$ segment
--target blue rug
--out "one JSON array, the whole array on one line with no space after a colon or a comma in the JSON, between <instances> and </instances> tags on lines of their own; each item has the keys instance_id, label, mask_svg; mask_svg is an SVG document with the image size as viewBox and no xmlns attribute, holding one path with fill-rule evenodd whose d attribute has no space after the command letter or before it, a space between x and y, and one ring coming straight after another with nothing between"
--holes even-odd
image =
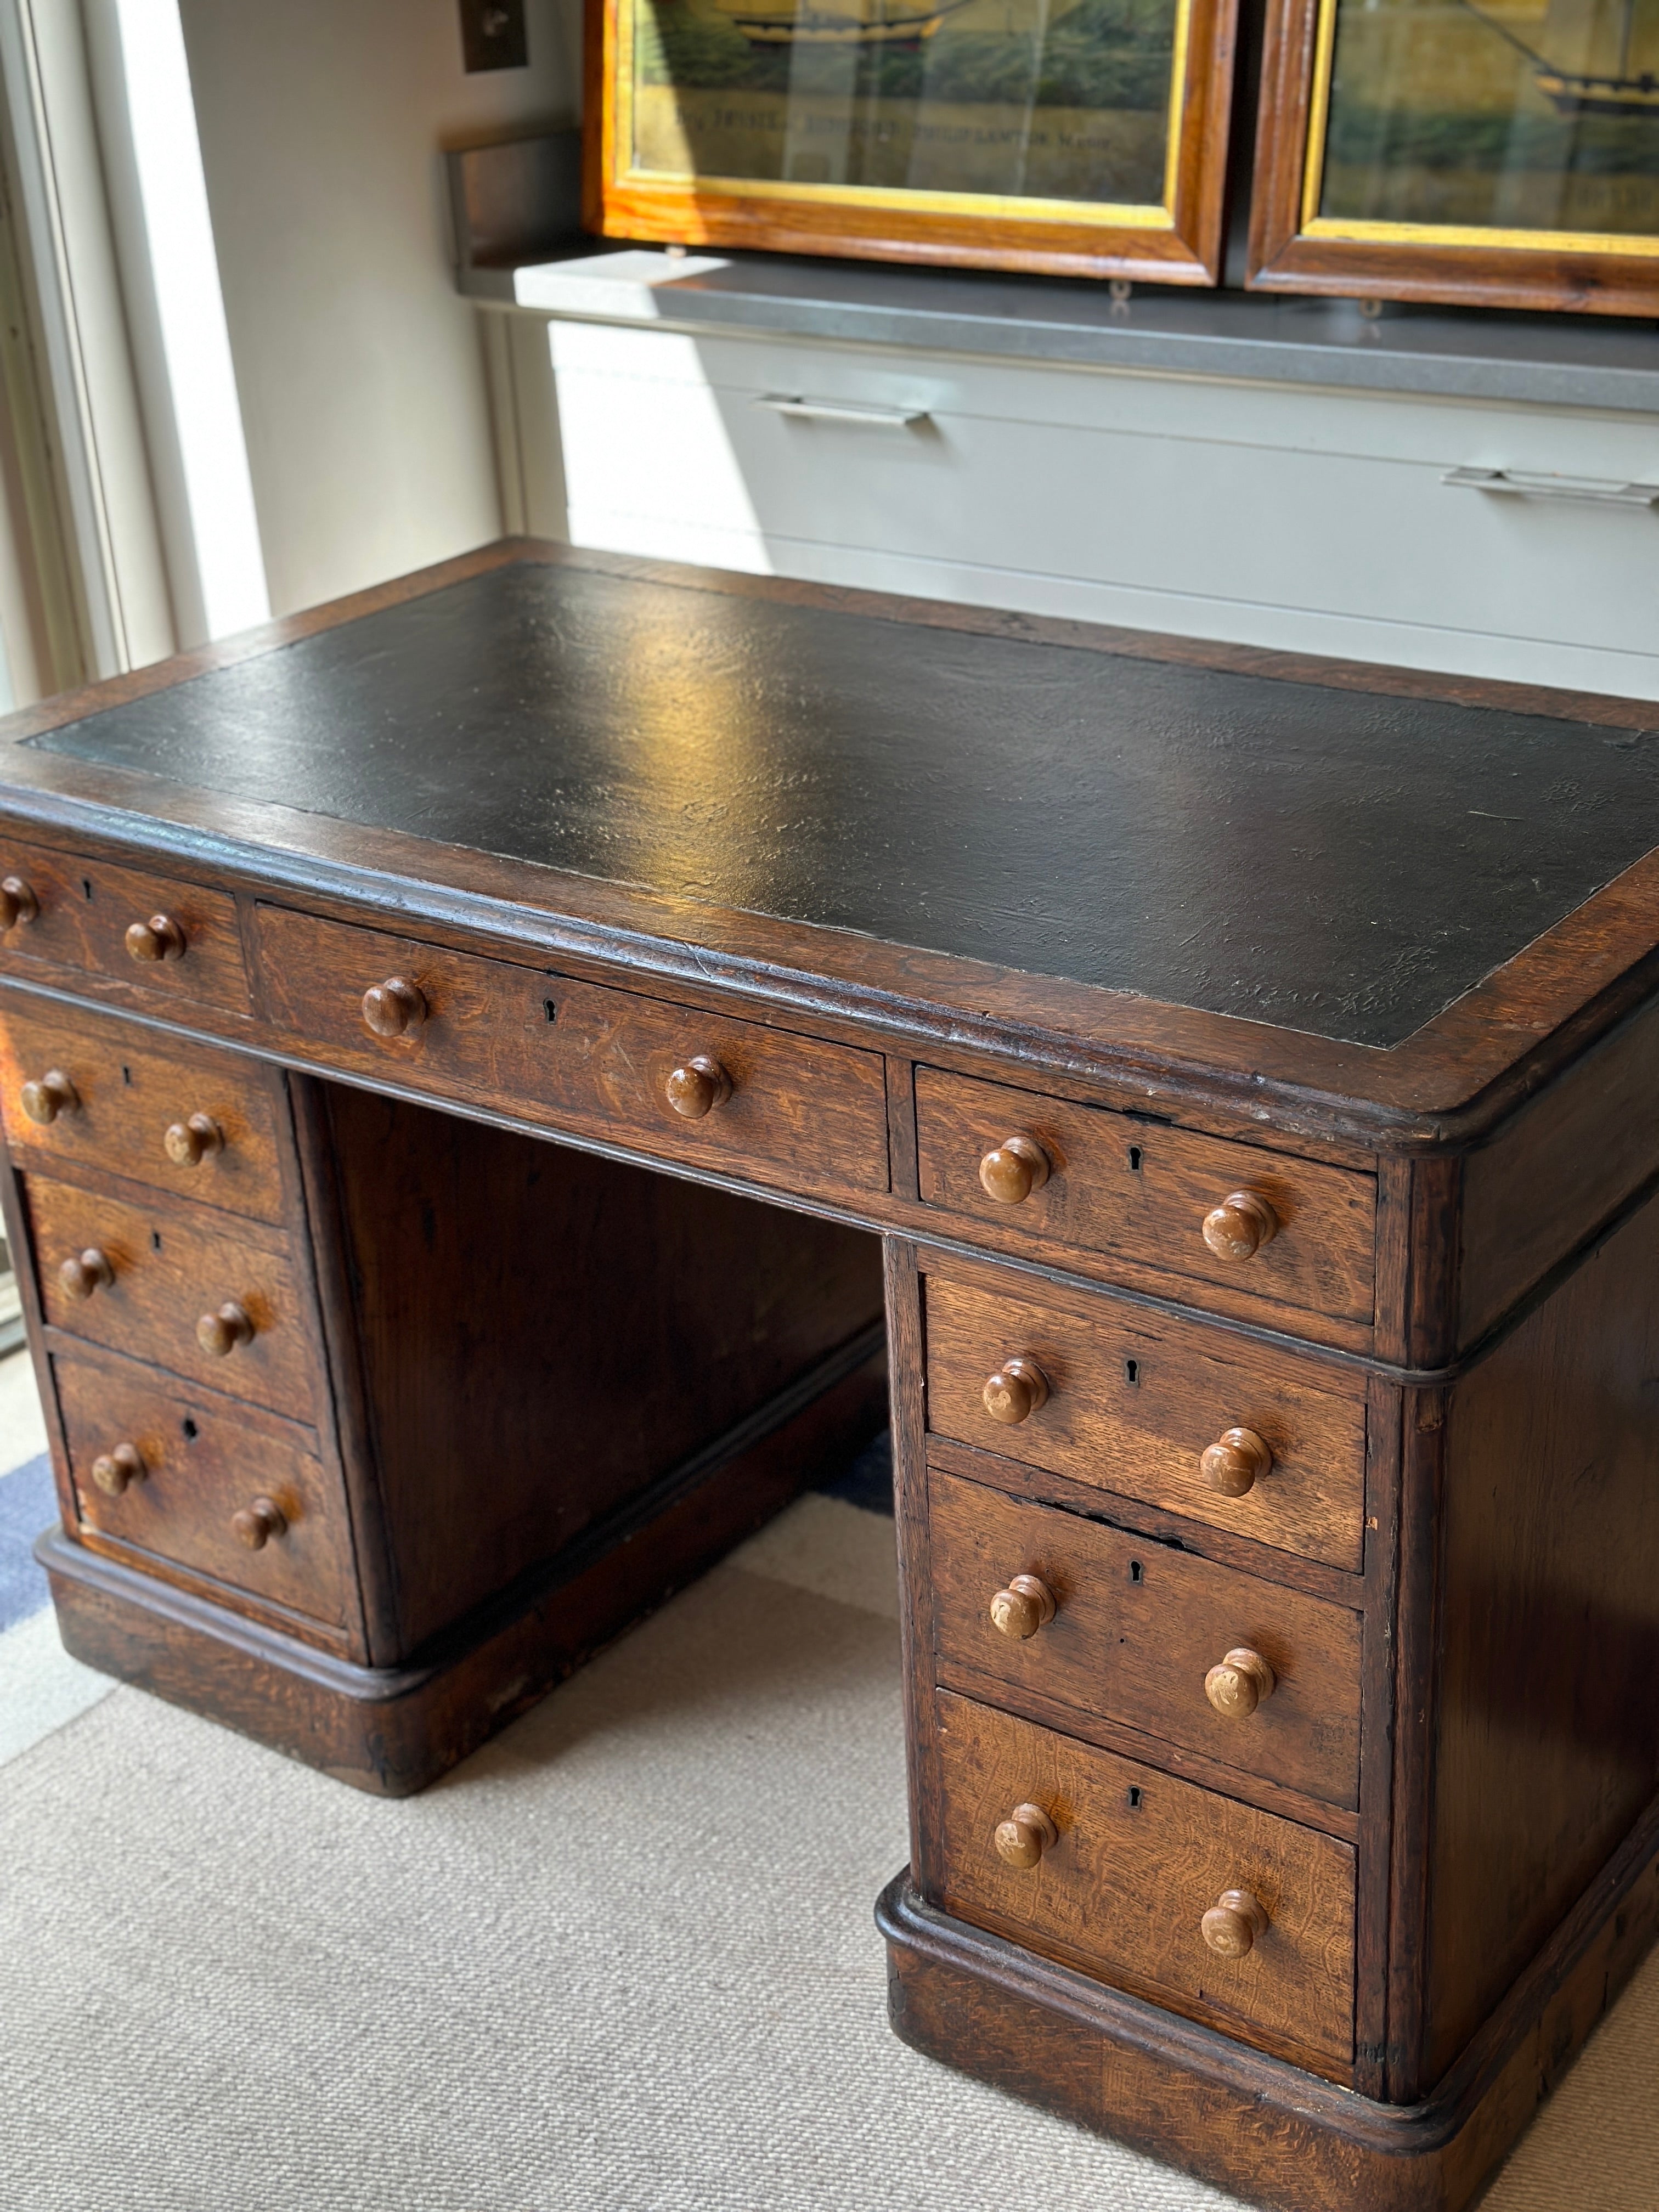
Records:
<instances>
[{"instance_id":1,"label":"blue rug","mask_svg":"<svg viewBox=\"0 0 1659 2212\"><path fill-rule=\"evenodd\" d=\"M49 1601L46 1578L33 1558L33 1545L40 1534L58 1519L58 1507L49 1458L44 1454L0 1480L0 1632L46 1607Z\"/></svg>"},{"instance_id":2,"label":"blue rug","mask_svg":"<svg viewBox=\"0 0 1659 2212\"><path fill-rule=\"evenodd\" d=\"M818 1486L823 1493L836 1497L863 1510L891 1516L894 1508L890 1430L884 1430L872 1440L842 1474Z\"/></svg>"}]
</instances>

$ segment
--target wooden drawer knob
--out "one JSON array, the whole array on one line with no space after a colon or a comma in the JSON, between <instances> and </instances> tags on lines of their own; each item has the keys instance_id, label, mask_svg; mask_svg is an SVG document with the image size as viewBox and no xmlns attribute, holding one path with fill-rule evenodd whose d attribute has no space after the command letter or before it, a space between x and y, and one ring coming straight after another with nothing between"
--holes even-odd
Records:
<instances>
[{"instance_id":1,"label":"wooden drawer knob","mask_svg":"<svg viewBox=\"0 0 1659 2212\"><path fill-rule=\"evenodd\" d=\"M26 880L15 875L9 875L0 881L0 931L9 931L19 925L32 922L39 917L40 910L38 897Z\"/></svg>"},{"instance_id":2,"label":"wooden drawer knob","mask_svg":"<svg viewBox=\"0 0 1659 2212\"><path fill-rule=\"evenodd\" d=\"M1020 1354L1005 1362L984 1383L981 1401L990 1417L1002 1425L1016 1425L1042 1407L1049 1395L1049 1386L1044 1373L1032 1358Z\"/></svg>"},{"instance_id":3,"label":"wooden drawer knob","mask_svg":"<svg viewBox=\"0 0 1659 2212\"><path fill-rule=\"evenodd\" d=\"M1033 1139L1018 1134L1011 1136L981 1158L979 1171L981 1182L988 1195L999 1204L1021 1203L1050 1178L1051 1163L1041 1146Z\"/></svg>"},{"instance_id":4,"label":"wooden drawer knob","mask_svg":"<svg viewBox=\"0 0 1659 2212\"><path fill-rule=\"evenodd\" d=\"M1268 1200L1252 1190L1235 1191L1204 1217L1202 1231L1205 1242L1212 1252L1226 1260L1246 1261L1273 1238L1280 1224Z\"/></svg>"},{"instance_id":5,"label":"wooden drawer knob","mask_svg":"<svg viewBox=\"0 0 1659 2212\"><path fill-rule=\"evenodd\" d=\"M222 1127L211 1116L198 1112L185 1121L172 1124L164 1132L163 1145L167 1157L173 1164L184 1167L195 1167L204 1159L224 1150L226 1141Z\"/></svg>"},{"instance_id":6,"label":"wooden drawer knob","mask_svg":"<svg viewBox=\"0 0 1659 2212\"><path fill-rule=\"evenodd\" d=\"M99 1288L112 1286L116 1273L107 1256L97 1248L88 1248L78 1255L72 1255L63 1261L58 1271L59 1282L65 1294L78 1302L90 1298Z\"/></svg>"},{"instance_id":7,"label":"wooden drawer knob","mask_svg":"<svg viewBox=\"0 0 1659 2212\"><path fill-rule=\"evenodd\" d=\"M1224 1496L1238 1497L1247 1494L1256 1481L1266 1476L1273 1464L1272 1449L1256 1432L1239 1426L1228 1429L1200 1455L1200 1471L1206 1485Z\"/></svg>"},{"instance_id":8,"label":"wooden drawer knob","mask_svg":"<svg viewBox=\"0 0 1659 2212\"><path fill-rule=\"evenodd\" d=\"M60 1115L77 1110L82 1103L71 1079L61 1070L51 1070L37 1079L29 1080L22 1085L20 1096L24 1114L33 1121L43 1126L52 1124Z\"/></svg>"},{"instance_id":9,"label":"wooden drawer knob","mask_svg":"<svg viewBox=\"0 0 1659 2212\"><path fill-rule=\"evenodd\" d=\"M665 1092L668 1103L676 1113L688 1119L702 1118L731 1097L732 1085L729 1076L718 1061L706 1055L696 1055L673 1069L666 1079Z\"/></svg>"},{"instance_id":10,"label":"wooden drawer knob","mask_svg":"<svg viewBox=\"0 0 1659 2212\"><path fill-rule=\"evenodd\" d=\"M361 1009L365 1024L374 1034L386 1040L402 1036L421 1027L429 1017L429 1006L419 987L407 978L393 976L369 988L363 994Z\"/></svg>"},{"instance_id":11,"label":"wooden drawer knob","mask_svg":"<svg viewBox=\"0 0 1659 2212\"><path fill-rule=\"evenodd\" d=\"M994 1844L999 1856L1009 1866L1024 1870L1036 1867L1045 1852L1059 1843L1058 1831L1046 1811L1033 1803L1022 1803L994 1830Z\"/></svg>"},{"instance_id":12,"label":"wooden drawer knob","mask_svg":"<svg viewBox=\"0 0 1659 2212\"><path fill-rule=\"evenodd\" d=\"M1013 1640L1027 1640L1054 1619L1057 1603L1050 1589L1038 1577L1023 1573L1012 1577L1007 1586L995 1594L989 1605L989 1619L999 1632Z\"/></svg>"},{"instance_id":13,"label":"wooden drawer knob","mask_svg":"<svg viewBox=\"0 0 1659 2212\"><path fill-rule=\"evenodd\" d=\"M289 1526L286 1516L272 1498L261 1495L232 1516L231 1528L240 1541L250 1550L262 1550L270 1540L284 1535Z\"/></svg>"},{"instance_id":14,"label":"wooden drawer knob","mask_svg":"<svg viewBox=\"0 0 1659 2212\"><path fill-rule=\"evenodd\" d=\"M118 1497L131 1485L143 1480L147 1471L142 1455L132 1443L123 1442L108 1453L100 1455L92 1462L91 1479L100 1490L110 1497Z\"/></svg>"},{"instance_id":15,"label":"wooden drawer knob","mask_svg":"<svg viewBox=\"0 0 1659 2212\"><path fill-rule=\"evenodd\" d=\"M1202 1916L1201 1929L1204 1940L1212 1951L1226 1959L1243 1958L1268 1929L1269 1918L1260 1901L1249 1891L1237 1889L1225 1892L1217 1904Z\"/></svg>"},{"instance_id":16,"label":"wooden drawer knob","mask_svg":"<svg viewBox=\"0 0 1659 2212\"><path fill-rule=\"evenodd\" d=\"M216 1311L202 1316L196 1326L197 1340L204 1352L215 1356L228 1356L238 1346L251 1343L255 1334L254 1323L244 1307L234 1300L228 1300Z\"/></svg>"},{"instance_id":17,"label":"wooden drawer knob","mask_svg":"<svg viewBox=\"0 0 1659 2212\"><path fill-rule=\"evenodd\" d=\"M1246 1718L1255 1712L1260 1704L1273 1695L1278 1681L1270 1662L1259 1653L1247 1647L1231 1649L1223 1660L1207 1672L1205 1683L1206 1698L1217 1713L1229 1718Z\"/></svg>"},{"instance_id":18,"label":"wooden drawer knob","mask_svg":"<svg viewBox=\"0 0 1659 2212\"><path fill-rule=\"evenodd\" d=\"M183 957L187 949L186 933L179 922L166 914L156 913L144 921L135 921L125 932L125 947L131 958L141 963L155 963Z\"/></svg>"}]
</instances>

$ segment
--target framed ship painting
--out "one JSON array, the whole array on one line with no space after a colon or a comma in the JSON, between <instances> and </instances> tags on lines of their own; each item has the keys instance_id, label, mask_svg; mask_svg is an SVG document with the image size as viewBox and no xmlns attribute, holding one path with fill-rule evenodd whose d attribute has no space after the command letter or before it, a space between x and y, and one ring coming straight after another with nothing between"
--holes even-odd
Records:
<instances>
[{"instance_id":1,"label":"framed ship painting","mask_svg":"<svg viewBox=\"0 0 1659 2212\"><path fill-rule=\"evenodd\" d=\"M1261 288L1650 316L1659 314L1659 0L1269 0L1251 228L1250 284Z\"/></svg>"},{"instance_id":2,"label":"framed ship painting","mask_svg":"<svg viewBox=\"0 0 1659 2212\"><path fill-rule=\"evenodd\" d=\"M1218 277L1236 0L589 0L586 222L611 237L1210 284Z\"/></svg>"}]
</instances>

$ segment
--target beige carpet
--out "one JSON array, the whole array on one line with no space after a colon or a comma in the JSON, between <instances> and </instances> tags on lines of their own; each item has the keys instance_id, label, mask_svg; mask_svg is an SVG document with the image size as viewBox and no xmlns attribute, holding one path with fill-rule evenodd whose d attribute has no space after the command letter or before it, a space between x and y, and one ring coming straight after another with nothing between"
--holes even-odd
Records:
<instances>
[{"instance_id":1,"label":"beige carpet","mask_svg":"<svg viewBox=\"0 0 1659 2212\"><path fill-rule=\"evenodd\" d=\"M775 2212L1217 2211L1221 2197L916 2057L888 2034L872 1899L904 1856L896 1638L891 1618L841 1601L890 1575L890 1528L838 1502L815 1498L611 1652L432 1793L401 1804L368 1800L131 1691L121 1689L0 1771L0 2206L11 2212ZM1649 1969L1534 2130L1488 2202L1492 2212L1651 2212L1659 2201L1659 1972Z\"/></svg>"}]
</instances>

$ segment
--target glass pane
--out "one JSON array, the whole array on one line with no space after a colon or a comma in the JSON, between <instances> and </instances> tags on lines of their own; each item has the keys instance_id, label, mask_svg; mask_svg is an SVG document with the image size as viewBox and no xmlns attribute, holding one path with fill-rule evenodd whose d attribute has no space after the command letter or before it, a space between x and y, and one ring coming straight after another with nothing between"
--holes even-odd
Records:
<instances>
[{"instance_id":1,"label":"glass pane","mask_svg":"<svg viewBox=\"0 0 1659 2212\"><path fill-rule=\"evenodd\" d=\"M1328 217L1528 230L1659 235L1659 0L1340 0L1320 215Z\"/></svg>"},{"instance_id":2,"label":"glass pane","mask_svg":"<svg viewBox=\"0 0 1659 2212\"><path fill-rule=\"evenodd\" d=\"M637 171L728 179L1161 205L1178 0L949 0L928 11L926 0L634 0L634 149Z\"/></svg>"}]
</instances>

